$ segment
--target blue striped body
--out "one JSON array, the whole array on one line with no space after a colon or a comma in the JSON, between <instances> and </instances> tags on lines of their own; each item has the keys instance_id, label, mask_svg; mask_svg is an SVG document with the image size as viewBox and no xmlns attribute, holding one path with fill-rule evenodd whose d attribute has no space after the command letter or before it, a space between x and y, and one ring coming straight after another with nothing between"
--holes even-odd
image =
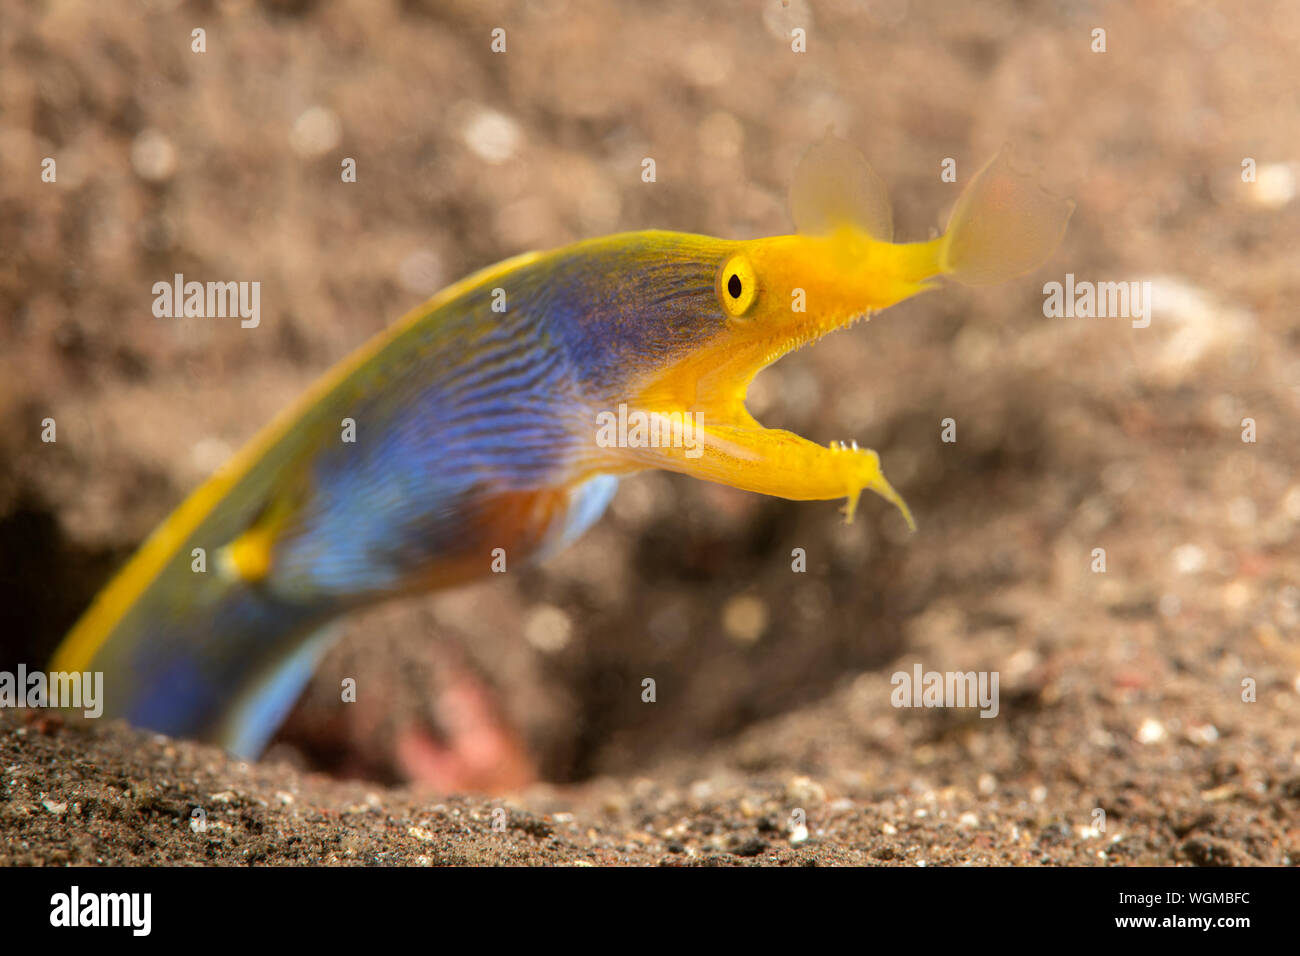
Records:
<instances>
[{"instance_id":1,"label":"blue striped body","mask_svg":"<svg viewBox=\"0 0 1300 956\"><path fill-rule=\"evenodd\" d=\"M105 672L108 712L150 729L215 740L246 754L257 753L290 705L329 641L317 636L331 620L352 609L396 595L449 586L490 571L493 549L504 548L512 564L558 551L600 517L618 482L593 453L596 414L625 400L631 384L697 347L718 332L713 280L728 243L703 237L648 233L598 239L544 255L503 274L492 274L403 326L305 409L264 449L192 529L95 650L92 667ZM234 578L221 566L223 547L265 521L273 535L268 574L256 581ZM200 547L209 557L206 573L192 571L192 551ZM343 441L346 418L354 423L355 441Z\"/></svg>"}]
</instances>

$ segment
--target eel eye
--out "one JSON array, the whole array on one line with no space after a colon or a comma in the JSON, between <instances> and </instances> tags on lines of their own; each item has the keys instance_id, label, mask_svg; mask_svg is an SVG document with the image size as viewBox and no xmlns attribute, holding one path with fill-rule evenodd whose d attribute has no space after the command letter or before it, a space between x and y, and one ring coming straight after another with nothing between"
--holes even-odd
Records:
<instances>
[{"instance_id":1,"label":"eel eye","mask_svg":"<svg viewBox=\"0 0 1300 956\"><path fill-rule=\"evenodd\" d=\"M749 260L744 255L735 255L725 262L719 275L719 297L727 313L735 318L745 314L753 304L757 295L757 282L755 273Z\"/></svg>"}]
</instances>

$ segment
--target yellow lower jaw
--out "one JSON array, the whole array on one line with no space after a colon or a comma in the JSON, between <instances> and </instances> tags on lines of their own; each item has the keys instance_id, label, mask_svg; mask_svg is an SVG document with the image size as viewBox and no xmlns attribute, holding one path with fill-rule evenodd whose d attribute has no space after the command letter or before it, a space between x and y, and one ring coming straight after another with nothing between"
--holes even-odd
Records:
<instances>
[{"instance_id":1,"label":"yellow lower jaw","mask_svg":"<svg viewBox=\"0 0 1300 956\"><path fill-rule=\"evenodd\" d=\"M868 449L859 449L855 441L846 446L833 441L830 446L831 453L846 454L853 456L847 463L847 482L849 489L844 510L847 524L851 524L855 516L858 501L862 490L871 490L898 508L911 531L916 532L916 525L909 508L904 500L886 479L880 467L879 456L875 451Z\"/></svg>"}]
</instances>

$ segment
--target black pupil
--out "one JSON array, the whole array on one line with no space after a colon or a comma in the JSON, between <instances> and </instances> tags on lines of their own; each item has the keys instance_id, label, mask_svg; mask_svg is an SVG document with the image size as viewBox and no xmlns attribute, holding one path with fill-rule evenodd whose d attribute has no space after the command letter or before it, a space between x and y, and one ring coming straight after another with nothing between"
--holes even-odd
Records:
<instances>
[{"instance_id":1,"label":"black pupil","mask_svg":"<svg viewBox=\"0 0 1300 956\"><path fill-rule=\"evenodd\" d=\"M727 289L732 298L739 298L742 291L742 283L738 275L733 273L728 281Z\"/></svg>"}]
</instances>

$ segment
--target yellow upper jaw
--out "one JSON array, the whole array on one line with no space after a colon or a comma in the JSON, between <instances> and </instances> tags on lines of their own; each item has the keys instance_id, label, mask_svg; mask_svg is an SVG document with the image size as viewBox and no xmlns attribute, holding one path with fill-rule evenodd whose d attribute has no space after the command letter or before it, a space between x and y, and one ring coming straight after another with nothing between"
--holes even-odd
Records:
<instances>
[{"instance_id":1,"label":"yellow upper jaw","mask_svg":"<svg viewBox=\"0 0 1300 956\"><path fill-rule=\"evenodd\" d=\"M901 244L879 241L849 226L827 236L786 236L754 241L749 251L765 295L763 315L776 322L792 318L797 290L802 290L806 314L823 335L866 312L884 309L930 287L928 280L940 273L941 240Z\"/></svg>"},{"instance_id":2,"label":"yellow upper jaw","mask_svg":"<svg viewBox=\"0 0 1300 956\"><path fill-rule=\"evenodd\" d=\"M930 287L928 279L938 272L938 242L899 244L879 241L847 225L830 236L789 235L742 242L734 259L742 259L742 271L757 283L757 293L743 315L725 317L728 333L665 370L660 370L638 390L635 400L645 407L699 411L716 420L735 423L754 422L742 404L750 383L761 370L792 351Z\"/></svg>"}]
</instances>

